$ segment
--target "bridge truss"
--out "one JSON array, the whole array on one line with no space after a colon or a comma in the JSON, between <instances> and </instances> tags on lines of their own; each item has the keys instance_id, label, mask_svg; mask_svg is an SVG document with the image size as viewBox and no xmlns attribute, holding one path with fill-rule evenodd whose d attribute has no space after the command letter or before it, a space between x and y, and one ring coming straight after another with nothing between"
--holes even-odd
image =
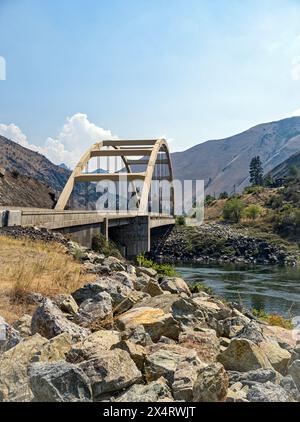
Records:
<instances>
[{"instance_id":1,"label":"bridge truss","mask_svg":"<svg viewBox=\"0 0 300 422\"><path fill-rule=\"evenodd\" d=\"M155 140L105 140L97 142L89 149L84 154L73 171L62 192L56 205L55 209L60 211L66 209L76 183L95 184L102 186L99 190L100 196L107 192L102 188L113 181L118 188L114 191L116 197L121 198L119 190L120 182L125 180L130 186L131 195L129 208L128 202L118 211L134 210L141 214L156 213L174 215L174 190L172 186L173 178L172 165L168 145L165 139ZM156 198L155 205L152 198ZM103 211L110 211L104 207ZM120 207L120 200L118 203L117 207Z\"/></svg>"}]
</instances>

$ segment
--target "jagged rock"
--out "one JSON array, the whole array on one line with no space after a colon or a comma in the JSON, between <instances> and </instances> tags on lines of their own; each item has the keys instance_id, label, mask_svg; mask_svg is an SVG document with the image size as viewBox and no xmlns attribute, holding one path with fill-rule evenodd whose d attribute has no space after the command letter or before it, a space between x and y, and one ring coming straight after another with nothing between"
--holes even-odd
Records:
<instances>
[{"instance_id":1,"label":"jagged rock","mask_svg":"<svg viewBox=\"0 0 300 422\"><path fill-rule=\"evenodd\" d=\"M106 292L102 292L97 294L91 299L86 300L81 304L74 320L82 326L86 327L90 327L91 325L95 325L100 322L106 318L112 320L112 300L110 295Z\"/></svg>"},{"instance_id":2,"label":"jagged rock","mask_svg":"<svg viewBox=\"0 0 300 422\"><path fill-rule=\"evenodd\" d=\"M172 397L170 389L167 384L164 378L159 378L159 379L148 384L144 385L138 384L134 385L115 399L116 402L152 402L171 401Z\"/></svg>"},{"instance_id":3,"label":"jagged rock","mask_svg":"<svg viewBox=\"0 0 300 422\"><path fill-rule=\"evenodd\" d=\"M101 277L103 278L98 278L96 282L90 283L87 284L73 293L72 294L76 302L80 305L85 301L89 299L93 299L96 295L103 292L107 292L111 297L113 302L113 306L115 306L124 300L128 296L132 293L132 289L124 285L118 280L112 277Z\"/></svg>"},{"instance_id":4,"label":"jagged rock","mask_svg":"<svg viewBox=\"0 0 300 422\"><path fill-rule=\"evenodd\" d=\"M126 271L125 264L119 259L115 257L111 256L108 257L104 259L106 260L103 261L103 265L109 267L111 271Z\"/></svg>"},{"instance_id":5,"label":"jagged rock","mask_svg":"<svg viewBox=\"0 0 300 422\"><path fill-rule=\"evenodd\" d=\"M248 386L243 386L243 384L239 382L234 383L236 384L231 385L227 392L226 401L227 402L249 402L246 398L249 388Z\"/></svg>"},{"instance_id":6,"label":"jagged rock","mask_svg":"<svg viewBox=\"0 0 300 422\"><path fill-rule=\"evenodd\" d=\"M136 275L136 269L133 265L129 264L126 269L127 273L131 275Z\"/></svg>"},{"instance_id":7,"label":"jagged rock","mask_svg":"<svg viewBox=\"0 0 300 422\"><path fill-rule=\"evenodd\" d=\"M216 329L217 327L217 333L219 337L225 337L230 339L236 336L244 327L246 323L244 319L239 316L235 316L235 317L226 318L226 319L218 321L217 322Z\"/></svg>"},{"instance_id":8,"label":"jagged rock","mask_svg":"<svg viewBox=\"0 0 300 422\"><path fill-rule=\"evenodd\" d=\"M175 320L171 314L166 314L163 310L159 309L152 308L146 307L140 307L138 308L134 308L130 310L118 317L116 321L117 326L122 330L133 329L139 325L143 325L146 331L151 337L153 341L158 341L161 336L163 335L174 339L178 339L179 334L181 330L180 329L179 325Z\"/></svg>"},{"instance_id":9,"label":"jagged rock","mask_svg":"<svg viewBox=\"0 0 300 422\"><path fill-rule=\"evenodd\" d=\"M105 393L110 393L119 391L137 382L141 381L142 375L129 355L126 351L118 349L107 351L102 352L100 356L81 363L78 365L91 381L92 389L94 398L98 398Z\"/></svg>"},{"instance_id":10,"label":"jagged rock","mask_svg":"<svg viewBox=\"0 0 300 422\"><path fill-rule=\"evenodd\" d=\"M161 336L158 343L169 344L176 344L176 341L167 337L163 336Z\"/></svg>"},{"instance_id":11,"label":"jagged rock","mask_svg":"<svg viewBox=\"0 0 300 422\"><path fill-rule=\"evenodd\" d=\"M132 290L134 289L134 281L136 277L127 273L126 271L119 271L114 273L114 278L118 280L123 285L124 285Z\"/></svg>"},{"instance_id":12,"label":"jagged rock","mask_svg":"<svg viewBox=\"0 0 300 422\"><path fill-rule=\"evenodd\" d=\"M182 278L176 277L166 277L161 281L160 285L162 289L171 292L172 294L181 293L186 293L189 297L191 293L189 288L187 284Z\"/></svg>"},{"instance_id":13,"label":"jagged rock","mask_svg":"<svg viewBox=\"0 0 300 422\"><path fill-rule=\"evenodd\" d=\"M71 295L61 294L57 296L56 296L54 300L55 304L64 312L66 313L73 314L73 315L77 313L79 308L76 302L72 296Z\"/></svg>"},{"instance_id":14,"label":"jagged rock","mask_svg":"<svg viewBox=\"0 0 300 422\"><path fill-rule=\"evenodd\" d=\"M145 286L143 290L144 292L149 294L152 297L158 296L164 294L164 291L159 284L155 279L150 279L146 286Z\"/></svg>"},{"instance_id":15,"label":"jagged rock","mask_svg":"<svg viewBox=\"0 0 300 422\"><path fill-rule=\"evenodd\" d=\"M156 308L160 309L165 313L172 313L172 307L175 302L182 297L181 296L181 295L164 294L159 296L151 297L149 298L144 300L142 304L140 303L136 304L133 308L145 307Z\"/></svg>"},{"instance_id":16,"label":"jagged rock","mask_svg":"<svg viewBox=\"0 0 300 422\"><path fill-rule=\"evenodd\" d=\"M168 381L169 387L173 385L175 378L175 373L179 366L179 364L186 363L187 372L193 367L196 371L202 364L195 351L184 348L177 345L162 344L155 345L151 348L149 353L146 358L145 365L145 375L148 382L151 381L156 380L162 376ZM182 370L180 375L177 379L177 386L179 391L179 386L183 391L184 387L178 379L182 379ZM191 374L189 373L186 380L189 384Z\"/></svg>"},{"instance_id":17,"label":"jagged rock","mask_svg":"<svg viewBox=\"0 0 300 422\"><path fill-rule=\"evenodd\" d=\"M219 402L225 400L228 388L228 377L224 368L220 363L214 363L206 366L201 369L194 386L193 393L193 402Z\"/></svg>"},{"instance_id":18,"label":"jagged rock","mask_svg":"<svg viewBox=\"0 0 300 422\"><path fill-rule=\"evenodd\" d=\"M300 360L295 360L288 368L288 374L291 375L299 391L300 391Z\"/></svg>"},{"instance_id":19,"label":"jagged rock","mask_svg":"<svg viewBox=\"0 0 300 422\"><path fill-rule=\"evenodd\" d=\"M236 337L238 338L250 340L256 344L258 344L264 340L265 339L261 326L254 322L250 322L249 324L245 325L239 333L237 333Z\"/></svg>"},{"instance_id":20,"label":"jagged rock","mask_svg":"<svg viewBox=\"0 0 300 422\"><path fill-rule=\"evenodd\" d=\"M261 368L270 368L271 365L266 356L259 348L256 344L251 341L244 338L234 338L229 345L226 350L220 353L218 357L218 361L222 363L226 370L230 370L242 372L245 372Z\"/></svg>"},{"instance_id":21,"label":"jagged rock","mask_svg":"<svg viewBox=\"0 0 300 422\"><path fill-rule=\"evenodd\" d=\"M150 336L142 325L135 326L137 327L132 328L127 331L123 331L121 335L123 340L129 340L134 343L145 347L153 344L153 342Z\"/></svg>"},{"instance_id":22,"label":"jagged rock","mask_svg":"<svg viewBox=\"0 0 300 422\"><path fill-rule=\"evenodd\" d=\"M219 340L220 342L220 346L225 348L224 349L224 350L228 347L231 341L231 340L225 337L221 337Z\"/></svg>"},{"instance_id":23,"label":"jagged rock","mask_svg":"<svg viewBox=\"0 0 300 422\"><path fill-rule=\"evenodd\" d=\"M70 334L66 333L63 333L51 339L46 343L40 347L40 348L31 359L31 362L51 362L55 361L55 362L60 360L65 359L66 355L70 350L72 346L72 338Z\"/></svg>"},{"instance_id":24,"label":"jagged rock","mask_svg":"<svg viewBox=\"0 0 300 422\"><path fill-rule=\"evenodd\" d=\"M289 394L280 386L272 383L268 381L268 382L261 384L257 383L250 388L247 396L247 400L251 402L289 402L290 400Z\"/></svg>"},{"instance_id":25,"label":"jagged rock","mask_svg":"<svg viewBox=\"0 0 300 422\"><path fill-rule=\"evenodd\" d=\"M179 337L179 344L183 347L196 350L197 354L201 361L208 363L216 361L216 358L220 351L219 341L214 330L210 329L202 329L198 331L187 330L181 333Z\"/></svg>"},{"instance_id":26,"label":"jagged rock","mask_svg":"<svg viewBox=\"0 0 300 422\"><path fill-rule=\"evenodd\" d=\"M0 319L0 355L5 352L14 347L23 340L19 332L7 323L5 321L1 316Z\"/></svg>"},{"instance_id":27,"label":"jagged rock","mask_svg":"<svg viewBox=\"0 0 300 422\"><path fill-rule=\"evenodd\" d=\"M21 318L14 322L13 326L20 334L22 338L26 338L32 335L31 330L31 326L32 318L30 315L26 314L21 317Z\"/></svg>"},{"instance_id":28,"label":"jagged rock","mask_svg":"<svg viewBox=\"0 0 300 422\"><path fill-rule=\"evenodd\" d=\"M261 328L264 336L268 338L274 339L276 341L280 344L283 343L288 344L293 349L296 345L296 339L294 335L293 337L293 330L286 329L282 327L276 326L270 326L262 325Z\"/></svg>"},{"instance_id":29,"label":"jagged rock","mask_svg":"<svg viewBox=\"0 0 300 422\"><path fill-rule=\"evenodd\" d=\"M175 400L191 402L193 400L193 396L194 386L200 371L205 365L200 359L191 353L190 355L183 359L179 361L174 373L174 381L172 385L172 389Z\"/></svg>"},{"instance_id":30,"label":"jagged rock","mask_svg":"<svg viewBox=\"0 0 300 422\"><path fill-rule=\"evenodd\" d=\"M67 359L69 362L76 363L91 359L101 355L102 351L107 351L111 349L111 347L120 341L120 333L117 331L105 330L101 330L91 334L83 340L73 345L67 356Z\"/></svg>"},{"instance_id":31,"label":"jagged rock","mask_svg":"<svg viewBox=\"0 0 300 422\"><path fill-rule=\"evenodd\" d=\"M125 312L132 308L136 303L139 303L148 298L149 296L148 294L141 291L138 291L132 290L127 297L114 308L114 315L117 315Z\"/></svg>"},{"instance_id":32,"label":"jagged rock","mask_svg":"<svg viewBox=\"0 0 300 422\"><path fill-rule=\"evenodd\" d=\"M29 381L27 373L27 368L35 354L49 341L38 334L35 334L17 345L13 348L3 353L0 357L0 401L31 401L33 396L28 383Z\"/></svg>"},{"instance_id":33,"label":"jagged rock","mask_svg":"<svg viewBox=\"0 0 300 422\"><path fill-rule=\"evenodd\" d=\"M31 366L29 371L30 379L30 387L34 395L34 401L43 402L88 402L92 401L92 395L90 381L80 368L70 363L63 361L52 363L36 363Z\"/></svg>"},{"instance_id":34,"label":"jagged rock","mask_svg":"<svg viewBox=\"0 0 300 422\"><path fill-rule=\"evenodd\" d=\"M68 320L61 310L49 299L45 299L38 309L37 309L32 318L32 322L31 329L33 334L38 333L45 337L49 339L65 332L70 334L73 340L77 341L82 338L86 337L91 333L88 329L80 327L74 323Z\"/></svg>"},{"instance_id":35,"label":"jagged rock","mask_svg":"<svg viewBox=\"0 0 300 422\"><path fill-rule=\"evenodd\" d=\"M145 274L135 278L134 283L134 288L138 291L144 290L148 283L150 279L150 277Z\"/></svg>"},{"instance_id":36,"label":"jagged rock","mask_svg":"<svg viewBox=\"0 0 300 422\"><path fill-rule=\"evenodd\" d=\"M300 399L300 393L291 375L289 375L285 377L280 381L280 386L286 391L292 400L299 401Z\"/></svg>"},{"instance_id":37,"label":"jagged rock","mask_svg":"<svg viewBox=\"0 0 300 422\"><path fill-rule=\"evenodd\" d=\"M125 350L129 354L131 358L135 363L138 369L142 370L146 356L145 348L144 347L133 342L129 340L123 340L111 346L111 350L118 349Z\"/></svg>"},{"instance_id":38,"label":"jagged rock","mask_svg":"<svg viewBox=\"0 0 300 422\"><path fill-rule=\"evenodd\" d=\"M273 341L263 341L259 343L259 348L264 352L274 369L283 375L286 375L287 371L287 369L291 356L291 355L287 350L283 349L279 346L277 342Z\"/></svg>"},{"instance_id":39,"label":"jagged rock","mask_svg":"<svg viewBox=\"0 0 300 422\"><path fill-rule=\"evenodd\" d=\"M144 275L144 274L150 277L151 277L155 278L157 274L157 271L152 268L138 267L136 269L137 276Z\"/></svg>"},{"instance_id":40,"label":"jagged rock","mask_svg":"<svg viewBox=\"0 0 300 422\"><path fill-rule=\"evenodd\" d=\"M246 372L228 371L229 381L230 385L235 384L238 382L244 385L251 385L254 383L263 383L270 382L274 383L279 384L282 378L281 378L280 374L273 369L269 368L270 369L261 369L253 370Z\"/></svg>"}]
</instances>

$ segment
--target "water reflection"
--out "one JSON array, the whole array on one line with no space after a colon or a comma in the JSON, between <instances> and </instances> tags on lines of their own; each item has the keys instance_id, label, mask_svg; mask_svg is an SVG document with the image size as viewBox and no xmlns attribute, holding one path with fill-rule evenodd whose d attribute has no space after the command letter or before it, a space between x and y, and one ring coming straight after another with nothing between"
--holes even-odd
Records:
<instances>
[{"instance_id":1,"label":"water reflection","mask_svg":"<svg viewBox=\"0 0 300 422\"><path fill-rule=\"evenodd\" d=\"M290 316L291 311L294 317L300 315L300 268L288 268L265 266L240 267L230 265L222 266L215 266L203 265L205 266L181 267L176 268L180 273L189 283L194 284L198 282L204 283L207 286L213 288L216 293L230 301L239 301L240 298L246 307L250 309L254 308L263 310L269 313L278 313L285 316Z\"/></svg>"}]
</instances>

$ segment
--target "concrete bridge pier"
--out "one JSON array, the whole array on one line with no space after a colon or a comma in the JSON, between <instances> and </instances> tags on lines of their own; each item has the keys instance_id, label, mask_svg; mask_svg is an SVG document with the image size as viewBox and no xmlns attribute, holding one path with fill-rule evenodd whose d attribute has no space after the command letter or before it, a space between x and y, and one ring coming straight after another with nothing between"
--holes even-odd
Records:
<instances>
[{"instance_id":1,"label":"concrete bridge pier","mask_svg":"<svg viewBox=\"0 0 300 422\"><path fill-rule=\"evenodd\" d=\"M128 224L124 225L109 227L108 230L108 238L117 244L120 248L123 255L128 259L132 259L142 252L146 252L150 250L150 216L138 216L132 219Z\"/></svg>"}]
</instances>

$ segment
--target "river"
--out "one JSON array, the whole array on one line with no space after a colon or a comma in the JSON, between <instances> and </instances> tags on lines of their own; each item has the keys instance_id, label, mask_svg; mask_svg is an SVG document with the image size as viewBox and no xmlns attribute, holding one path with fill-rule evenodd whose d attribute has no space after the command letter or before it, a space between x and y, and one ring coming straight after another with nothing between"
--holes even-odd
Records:
<instances>
[{"instance_id":1,"label":"river","mask_svg":"<svg viewBox=\"0 0 300 422\"><path fill-rule=\"evenodd\" d=\"M230 265L219 266L213 265L201 265L197 266L177 266L176 269L189 284L193 284L200 282L213 289L215 293L229 301L239 301L240 297L244 306L250 310L253 308L266 311L268 313L276 313L286 317L293 316L291 317L300 316L300 268L264 266L242 267Z\"/></svg>"}]
</instances>

